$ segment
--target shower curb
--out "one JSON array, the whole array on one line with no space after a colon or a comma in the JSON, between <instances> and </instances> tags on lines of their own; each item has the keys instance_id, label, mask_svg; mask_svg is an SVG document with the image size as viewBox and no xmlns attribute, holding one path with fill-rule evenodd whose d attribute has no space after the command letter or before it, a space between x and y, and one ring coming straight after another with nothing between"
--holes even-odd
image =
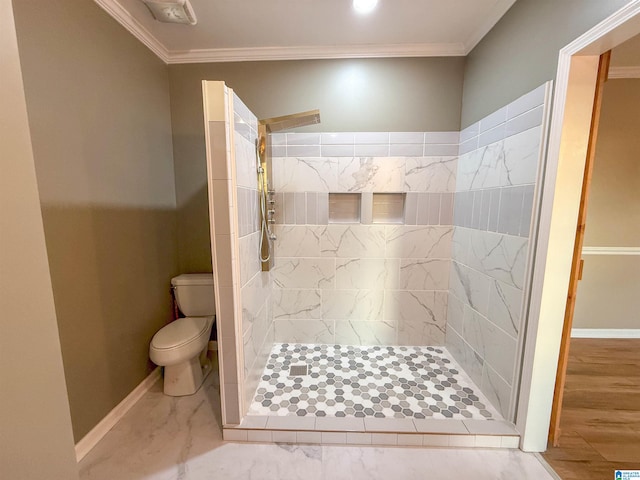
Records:
<instances>
[{"instance_id":1,"label":"shower curb","mask_svg":"<svg viewBox=\"0 0 640 480\"><path fill-rule=\"evenodd\" d=\"M350 417L339 418L333 417L317 417L328 419L317 425L315 418L246 416L239 426L224 426L223 431L223 439L230 442L307 444L326 445L357 445L419 447L453 447L519 449L520 435L511 423L504 421L480 420L419 420L414 422L410 419L371 419L368 426L363 419ZM281 422L282 426L268 425Z\"/></svg>"},{"instance_id":2,"label":"shower curb","mask_svg":"<svg viewBox=\"0 0 640 480\"><path fill-rule=\"evenodd\" d=\"M223 428L223 439L230 442L249 443L279 443L317 445L342 445L416 447L450 447L515 449L519 448L520 435L485 435L463 434L430 434L398 432L394 433L386 432L355 432L278 430L231 428Z\"/></svg>"}]
</instances>

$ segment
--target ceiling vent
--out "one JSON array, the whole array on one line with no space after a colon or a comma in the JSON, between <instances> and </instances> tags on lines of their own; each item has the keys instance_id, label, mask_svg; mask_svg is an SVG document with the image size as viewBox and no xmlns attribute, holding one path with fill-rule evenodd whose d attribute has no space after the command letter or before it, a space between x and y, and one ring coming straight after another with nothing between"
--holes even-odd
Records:
<instances>
[{"instance_id":1,"label":"ceiling vent","mask_svg":"<svg viewBox=\"0 0 640 480\"><path fill-rule=\"evenodd\" d=\"M167 23L174 23L190 25L195 25L197 21L194 11L189 1L190 0L142 0L148 8L156 20Z\"/></svg>"}]
</instances>

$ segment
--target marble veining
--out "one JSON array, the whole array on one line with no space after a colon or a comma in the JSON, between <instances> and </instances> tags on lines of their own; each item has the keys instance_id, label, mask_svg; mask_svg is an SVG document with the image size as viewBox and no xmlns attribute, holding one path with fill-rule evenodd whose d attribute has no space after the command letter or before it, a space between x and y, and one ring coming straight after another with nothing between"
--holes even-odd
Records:
<instances>
[{"instance_id":1,"label":"marble veining","mask_svg":"<svg viewBox=\"0 0 640 480\"><path fill-rule=\"evenodd\" d=\"M463 323L464 309L464 305L462 301L459 300L454 293L450 291L448 292L447 309L447 313L446 317L447 321L447 330L452 328L462 333Z\"/></svg>"},{"instance_id":2,"label":"marble veining","mask_svg":"<svg viewBox=\"0 0 640 480\"><path fill-rule=\"evenodd\" d=\"M275 225L274 231L276 238L274 245L274 255L280 257L319 257L321 254L321 236L325 227L308 225L304 226L298 225Z\"/></svg>"},{"instance_id":3,"label":"marble veining","mask_svg":"<svg viewBox=\"0 0 640 480\"><path fill-rule=\"evenodd\" d=\"M387 239L386 244L387 252L387 256L403 258L449 258L451 250L451 242L453 231L453 227L434 226L400 226L398 227L387 227Z\"/></svg>"},{"instance_id":4,"label":"marble veining","mask_svg":"<svg viewBox=\"0 0 640 480\"><path fill-rule=\"evenodd\" d=\"M456 191L462 191L531 184L536 182L538 164L540 153L541 127L538 126L486 146L482 147L460 156L458 163L458 171L456 177Z\"/></svg>"},{"instance_id":5,"label":"marble veining","mask_svg":"<svg viewBox=\"0 0 640 480\"><path fill-rule=\"evenodd\" d=\"M412 290L448 290L449 280L450 261L447 259L428 259L402 259L400 262L400 271L399 284L401 289Z\"/></svg>"},{"instance_id":6,"label":"marble veining","mask_svg":"<svg viewBox=\"0 0 640 480\"><path fill-rule=\"evenodd\" d=\"M533 184L536 182L537 172L540 154L541 135L542 127L538 126L507 138L504 143L504 155L505 159L500 176L500 186L506 186Z\"/></svg>"},{"instance_id":7,"label":"marble veining","mask_svg":"<svg viewBox=\"0 0 640 480\"><path fill-rule=\"evenodd\" d=\"M520 289L523 288L528 241L526 238L496 234L492 232L473 231L470 244L469 257L469 266L495 279Z\"/></svg>"},{"instance_id":8,"label":"marble veining","mask_svg":"<svg viewBox=\"0 0 640 480\"><path fill-rule=\"evenodd\" d=\"M275 287L281 288L310 288L314 289L323 288L330 288L334 286L335 278L335 260L330 258L290 258L280 257L275 260L274 265L271 271Z\"/></svg>"},{"instance_id":9,"label":"marble veining","mask_svg":"<svg viewBox=\"0 0 640 480\"><path fill-rule=\"evenodd\" d=\"M358 289L356 290L324 290L322 296L322 317L326 319L345 320L369 320L371 321L382 320L384 294L383 296L383 291Z\"/></svg>"},{"instance_id":10,"label":"marble veining","mask_svg":"<svg viewBox=\"0 0 640 480\"><path fill-rule=\"evenodd\" d=\"M321 235L321 256L326 257L361 258L385 258L385 226L375 226L357 225L353 226L335 225L327 225Z\"/></svg>"},{"instance_id":11,"label":"marble veining","mask_svg":"<svg viewBox=\"0 0 640 480\"><path fill-rule=\"evenodd\" d=\"M332 192L341 191L338 182L338 160L335 158L275 157L272 160L273 177L274 187L277 192Z\"/></svg>"},{"instance_id":12,"label":"marble veining","mask_svg":"<svg viewBox=\"0 0 640 480\"><path fill-rule=\"evenodd\" d=\"M254 318L258 313L268 302L271 291L270 284L270 273L260 271L243 286L241 291L242 295L242 299L243 319L249 318L249 325L243 323L244 328L248 327Z\"/></svg>"},{"instance_id":13,"label":"marble veining","mask_svg":"<svg viewBox=\"0 0 640 480\"><path fill-rule=\"evenodd\" d=\"M460 157L458 163L458 171L456 177L456 191L463 191L495 187L500 186L501 172L503 168L505 160L504 149L504 143L501 141L473 151Z\"/></svg>"},{"instance_id":14,"label":"marble veining","mask_svg":"<svg viewBox=\"0 0 640 480\"><path fill-rule=\"evenodd\" d=\"M447 293L438 291L390 291L387 295L387 300L385 304L385 320L392 320L398 323L398 345L438 345L444 343L445 337L447 306Z\"/></svg>"},{"instance_id":15,"label":"marble veining","mask_svg":"<svg viewBox=\"0 0 640 480\"><path fill-rule=\"evenodd\" d=\"M462 338L462 334L457 332L451 325L447 325L445 344L447 348L466 373L478 386L482 387L482 382L484 366L484 359ZM462 332L462 325L459 331ZM505 413L498 409L504 414Z\"/></svg>"},{"instance_id":16,"label":"marble veining","mask_svg":"<svg viewBox=\"0 0 640 480\"><path fill-rule=\"evenodd\" d=\"M467 306L464 311L463 326L463 331L464 337L475 351L484 358L485 362L489 364L511 385L514 367L513 360L517 344L516 340L497 327L485 317Z\"/></svg>"},{"instance_id":17,"label":"marble veining","mask_svg":"<svg viewBox=\"0 0 640 480\"><path fill-rule=\"evenodd\" d=\"M451 269L450 284L451 291L461 300L479 312L486 314L488 310L488 303L490 280L487 276L453 260Z\"/></svg>"},{"instance_id":18,"label":"marble veining","mask_svg":"<svg viewBox=\"0 0 640 480\"><path fill-rule=\"evenodd\" d=\"M400 266L400 259L379 259L359 258L343 259L341 258L336 260L336 289L376 289L378 290L398 288L398 277Z\"/></svg>"},{"instance_id":19,"label":"marble veining","mask_svg":"<svg viewBox=\"0 0 640 480\"><path fill-rule=\"evenodd\" d=\"M293 320L287 319L277 319L274 321L275 327L275 342L281 342L306 343L311 342L324 344L325 343L335 343L335 322L332 320L316 319L310 320L303 320L297 319Z\"/></svg>"},{"instance_id":20,"label":"marble veining","mask_svg":"<svg viewBox=\"0 0 640 480\"><path fill-rule=\"evenodd\" d=\"M452 241L452 258L461 263L468 264L468 254L472 231L466 228L455 226Z\"/></svg>"},{"instance_id":21,"label":"marble veining","mask_svg":"<svg viewBox=\"0 0 640 480\"><path fill-rule=\"evenodd\" d=\"M507 285L502 282L495 280L491 285L489 296L489 310L488 317L498 326L516 339L520 329L521 304L522 305L523 294L521 290Z\"/></svg>"},{"instance_id":22,"label":"marble veining","mask_svg":"<svg viewBox=\"0 0 640 480\"><path fill-rule=\"evenodd\" d=\"M79 464L80 478L86 480L206 480L217 478L276 480L386 480L390 478L423 480L427 471L432 478L472 478L487 480L518 478L524 480L553 480L534 455L517 450L501 450L441 448L433 449L367 447L355 446L328 446L248 443L241 444L222 441L220 414L219 393L216 375L212 373L201 389L193 396L175 398L164 396L158 382L95 447Z\"/></svg>"},{"instance_id":23,"label":"marble veining","mask_svg":"<svg viewBox=\"0 0 640 480\"><path fill-rule=\"evenodd\" d=\"M451 192L455 191L455 181L456 175L457 157L420 157L416 158L407 158L405 165L405 183L404 187L405 191L434 192Z\"/></svg>"},{"instance_id":24,"label":"marble veining","mask_svg":"<svg viewBox=\"0 0 640 480\"><path fill-rule=\"evenodd\" d=\"M361 192L365 191L370 192L393 192L402 191L404 182L405 172L404 159L395 157L386 158L372 157L362 157L358 158L339 158L338 183L339 191L346 192Z\"/></svg>"},{"instance_id":25,"label":"marble veining","mask_svg":"<svg viewBox=\"0 0 640 480\"><path fill-rule=\"evenodd\" d=\"M349 320L347 321L336 321L335 326L335 343L345 345L359 345L363 346L372 345L390 345L396 343L397 334L396 331L396 323L392 321L363 321Z\"/></svg>"},{"instance_id":26,"label":"marble veining","mask_svg":"<svg viewBox=\"0 0 640 480\"><path fill-rule=\"evenodd\" d=\"M317 319L321 318L321 295L320 290L314 289L276 289L273 290L272 300L273 298L273 315L274 319Z\"/></svg>"}]
</instances>

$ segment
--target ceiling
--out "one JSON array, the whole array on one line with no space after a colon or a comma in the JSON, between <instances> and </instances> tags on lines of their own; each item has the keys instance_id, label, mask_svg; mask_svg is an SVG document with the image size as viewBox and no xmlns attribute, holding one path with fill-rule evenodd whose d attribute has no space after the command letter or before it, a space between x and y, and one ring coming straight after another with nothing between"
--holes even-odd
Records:
<instances>
[{"instance_id":1,"label":"ceiling","mask_svg":"<svg viewBox=\"0 0 640 480\"><path fill-rule=\"evenodd\" d=\"M155 21L141 0L93 0L98 4L167 63L287 59L420 56L465 56L509 9L516 0L380 0L377 8L367 16L354 13L351 0L190 0L199 22L194 26L162 23Z\"/></svg>"}]
</instances>

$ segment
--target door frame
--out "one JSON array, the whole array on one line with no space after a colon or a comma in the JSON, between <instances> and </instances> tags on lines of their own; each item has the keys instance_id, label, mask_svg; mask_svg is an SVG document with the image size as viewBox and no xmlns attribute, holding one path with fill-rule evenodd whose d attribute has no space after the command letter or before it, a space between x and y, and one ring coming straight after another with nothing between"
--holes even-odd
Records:
<instances>
[{"instance_id":1,"label":"door frame","mask_svg":"<svg viewBox=\"0 0 640 480\"><path fill-rule=\"evenodd\" d=\"M526 334L517 420L517 426L522 435L520 448L525 451L541 452L546 451L569 283L591 122L600 55L640 33L640 0L634 0L581 36L560 50L548 145L546 170L543 178L540 214L529 309L529 322Z\"/></svg>"},{"instance_id":2,"label":"door frame","mask_svg":"<svg viewBox=\"0 0 640 480\"><path fill-rule=\"evenodd\" d=\"M586 227L586 221L591 181L595 159L596 148L604 89L608 76L611 54L611 49L600 56L592 110L590 131L584 170L581 195L576 232L569 285L569 289L564 318L562 335L551 416L551 423L549 433L549 441L552 446L558 446L561 432L560 427L561 415L569 354L571 335L579 281L581 280L583 267L582 252Z\"/></svg>"}]
</instances>

